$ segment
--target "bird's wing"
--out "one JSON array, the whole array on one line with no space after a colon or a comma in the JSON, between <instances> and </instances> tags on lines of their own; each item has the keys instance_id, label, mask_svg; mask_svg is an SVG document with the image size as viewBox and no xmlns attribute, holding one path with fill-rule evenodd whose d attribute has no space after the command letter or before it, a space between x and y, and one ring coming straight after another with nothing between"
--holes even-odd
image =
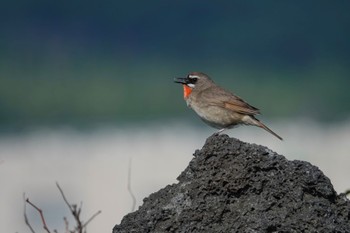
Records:
<instances>
[{"instance_id":1,"label":"bird's wing","mask_svg":"<svg viewBox=\"0 0 350 233\"><path fill-rule=\"evenodd\" d=\"M212 90L208 90L204 91L201 93L202 97L208 100L208 104L211 105L219 106L242 114L251 115L255 115L260 113L259 109L256 108L250 105L242 99L239 97L231 93L220 88L213 88Z\"/></svg>"}]
</instances>

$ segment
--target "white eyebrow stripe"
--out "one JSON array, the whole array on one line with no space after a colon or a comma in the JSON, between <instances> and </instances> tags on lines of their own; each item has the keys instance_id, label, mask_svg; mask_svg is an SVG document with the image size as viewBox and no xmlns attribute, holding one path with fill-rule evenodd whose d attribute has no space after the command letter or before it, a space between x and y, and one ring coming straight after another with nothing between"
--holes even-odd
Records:
<instances>
[{"instance_id":1,"label":"white eyebrow stripe","mask_svg":"<svg viewBox=\"0 0 350 233\"><path fill-rule=\"evenodd\" d=\"M199 78L199 76L193 75L189 75L189 78Z\"/></svg>"}]
</instances>

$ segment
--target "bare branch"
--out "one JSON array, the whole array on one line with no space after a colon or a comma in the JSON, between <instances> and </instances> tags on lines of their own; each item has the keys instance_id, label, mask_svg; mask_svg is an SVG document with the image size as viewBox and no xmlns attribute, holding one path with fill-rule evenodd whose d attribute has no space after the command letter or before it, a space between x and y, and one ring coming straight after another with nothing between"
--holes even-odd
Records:
<instances>
[{"instance_id":1,"label":"bare branch","mask_svg":"<svg viewBox=\"0 0 350 233\"><path fill-rule=\"evenodd\" d=\"M69 223L66 217L63 218L65 225L65 233L69 233Z\"/></svg>"},{"instance_id":2,"label":"bare branch","mask_svg":"<svg viewBox=\"0 0 350 233\"><path fill-rule=\"evenodd\" d=\"M34 229L32 227L29 222L26 212L26 200L25 193L23 193L24 207L24 216L25 222L28 227L32 233L35 233Z\"/></svg>"},{"instance_id":3,"label":"bare branch","mask_svg":"<svg viewBox=\"0 0 350 233\"><path fill-rule=\"evenodd\" d=\"M131 188L131 173L132 159L130 156L129 161L128 170L127 185L127 189L132 199L132 206L131 211L133 212L135 210L136 202L136 198Z\"/></svg>"},{"instance_id":4,"label":"bare branch","mask_svg":"<svg viewBox=\"0 0 350 233\"><path fill-rule=\"evenodd\" d=\"M48 227L47 226L43 213L43 211L31 202L29 201L29 197L28 199L27 197L26 202L29 204L39 212L43 225L43 228L49 233L50 233L50 231Z\"/></svg>"},{"instance_id":5,"label":"bare branch","mask_svg":"<svg viewBox=\"0 0 350 233\"><path fill-rule=\"evenodd\" d=\"M64 193L62 189L56 181L56 186L57 186L62 196L64 201L68 207L76 222L76 226L71 231L69 228L69 223L67 218L65 217L63 218L65 225L65 233L81 233L85 232L86 233L86 227L95 217L101 213L101 211L97 212L84 223L80 220L80 216L82 209L82 207L83 203L81 202L79 206L75 204L70 204ZM31 232L32 233L36 233L33 228L30 224L26 213L26 207L27 203L30 205L39 212L43 226L47 233L51 233L46 223L46 222L42 209L41 209L34 204L27 198L26 199L25 193L23 193L24 205L24 219L26 224L29 228ZM58 233L58 231L54 229L53 233Z\"/></svg>"},{"instance_id":6,"label":"bare branch","mask_svg":"<svg viewBox=\"0 0 350 233\"><path fill-rule=\"evenodd\" d=\"M100 214L101 214L102 211L100 210L98 211L85 222L87 223L84 223L83 228L85 228L94 218Z\"/></svg>"},{"instance_id":7,"label":"bare branch","mask_svg":"<svg viewBox=\"0 0 350 233\"><path fill-rule=\"evenodd\" d=\"M83 227L82 223L80 219L80 215L82 203L78 209L77 205L72 205L70 204L65 196L63 191L59 185L57 181L56 183L56 187L57 186L64 200L71 212L73 216L76 221L77 227L76 225L76 230L80 233L84 232L83 231Z\"/></svg>"},{"instance_id":8,"label":"bare branch","mask_svg":"<svg viewBox=\"0 0 350 233\"><path fill-rule=\"evenodd\" d=\"M80 205L77 210L77 214L79 217L82 209L83 203L84 202L80 202Z\"/></svg>"},{"instance_id":9,"label":"bare branch","mask_svg":"<svg viewBox=\"0 0 350 233\"><path fill-rule=\"evenodd\" d=\"M72 213L73 209L72 207L66 198L63 192L63 191L59 185L57 181L56 183L56 187L57 186L61 194L63 199L68 207L71 211Z\"/></svg>"}]
</instances>

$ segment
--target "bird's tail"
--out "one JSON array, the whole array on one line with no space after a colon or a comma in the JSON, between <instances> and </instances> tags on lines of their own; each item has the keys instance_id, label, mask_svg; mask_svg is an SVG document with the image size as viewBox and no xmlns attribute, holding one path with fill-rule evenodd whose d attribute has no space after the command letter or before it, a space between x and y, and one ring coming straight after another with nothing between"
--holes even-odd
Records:
<instances>
[{"instance_id":1,"label":"bird's tail","mask_svg":"<svg viewBox=\"0 0 350 233\"><path fill-rule=\"evenodd\" d=\"M281 137L265 125L257 119L254 117L250 116L251 119L253 124L251 124L259 127L262 128L270 133L276 137L281 140L283 140L283 138Z\"/></svg>"},{"instance_id":2,"label":"bird's tail","mask_svg":"<svg viewBox=\"0 0 350 233\"><path fill-rule=\"evenodd\" d=\"M275 136L279 139L283 141L283 138L281 137L265 125L261 122L259 120L258 122L258 126L264 129Z\"/></svg>"}]
</instances>

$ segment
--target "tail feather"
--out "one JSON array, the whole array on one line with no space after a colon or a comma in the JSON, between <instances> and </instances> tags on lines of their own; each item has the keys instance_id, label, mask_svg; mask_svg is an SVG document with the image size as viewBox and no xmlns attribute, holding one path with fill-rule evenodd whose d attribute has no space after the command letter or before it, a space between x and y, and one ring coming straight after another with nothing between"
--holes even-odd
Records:
<instances>
[{"instance_id":1,"label":"tail feather","mask_svg":"<svg viewBox=\"0 0 350 233\"><path fill-rule=\"evenodd\" d=\"M265 125L261 122L257 120L258 123L257 126L262 128L264 129L276 137L282 141L283 141L283 138L281 137Z\"/></svg>"},{"instance_id":2,"label":"tail feather","mask_svg":"<svg viewBox=\"0 0 350 233\"><path fill-rule=\"evenodd\" d=\"M281 140L283 140L283 138L281 137L265 125L256 118L253 116L244 116L246 117L242 117L244 118L242 119L245 124L254 125L259 127L267 131L276 137Z\"/></svg>"}]
</instances>

